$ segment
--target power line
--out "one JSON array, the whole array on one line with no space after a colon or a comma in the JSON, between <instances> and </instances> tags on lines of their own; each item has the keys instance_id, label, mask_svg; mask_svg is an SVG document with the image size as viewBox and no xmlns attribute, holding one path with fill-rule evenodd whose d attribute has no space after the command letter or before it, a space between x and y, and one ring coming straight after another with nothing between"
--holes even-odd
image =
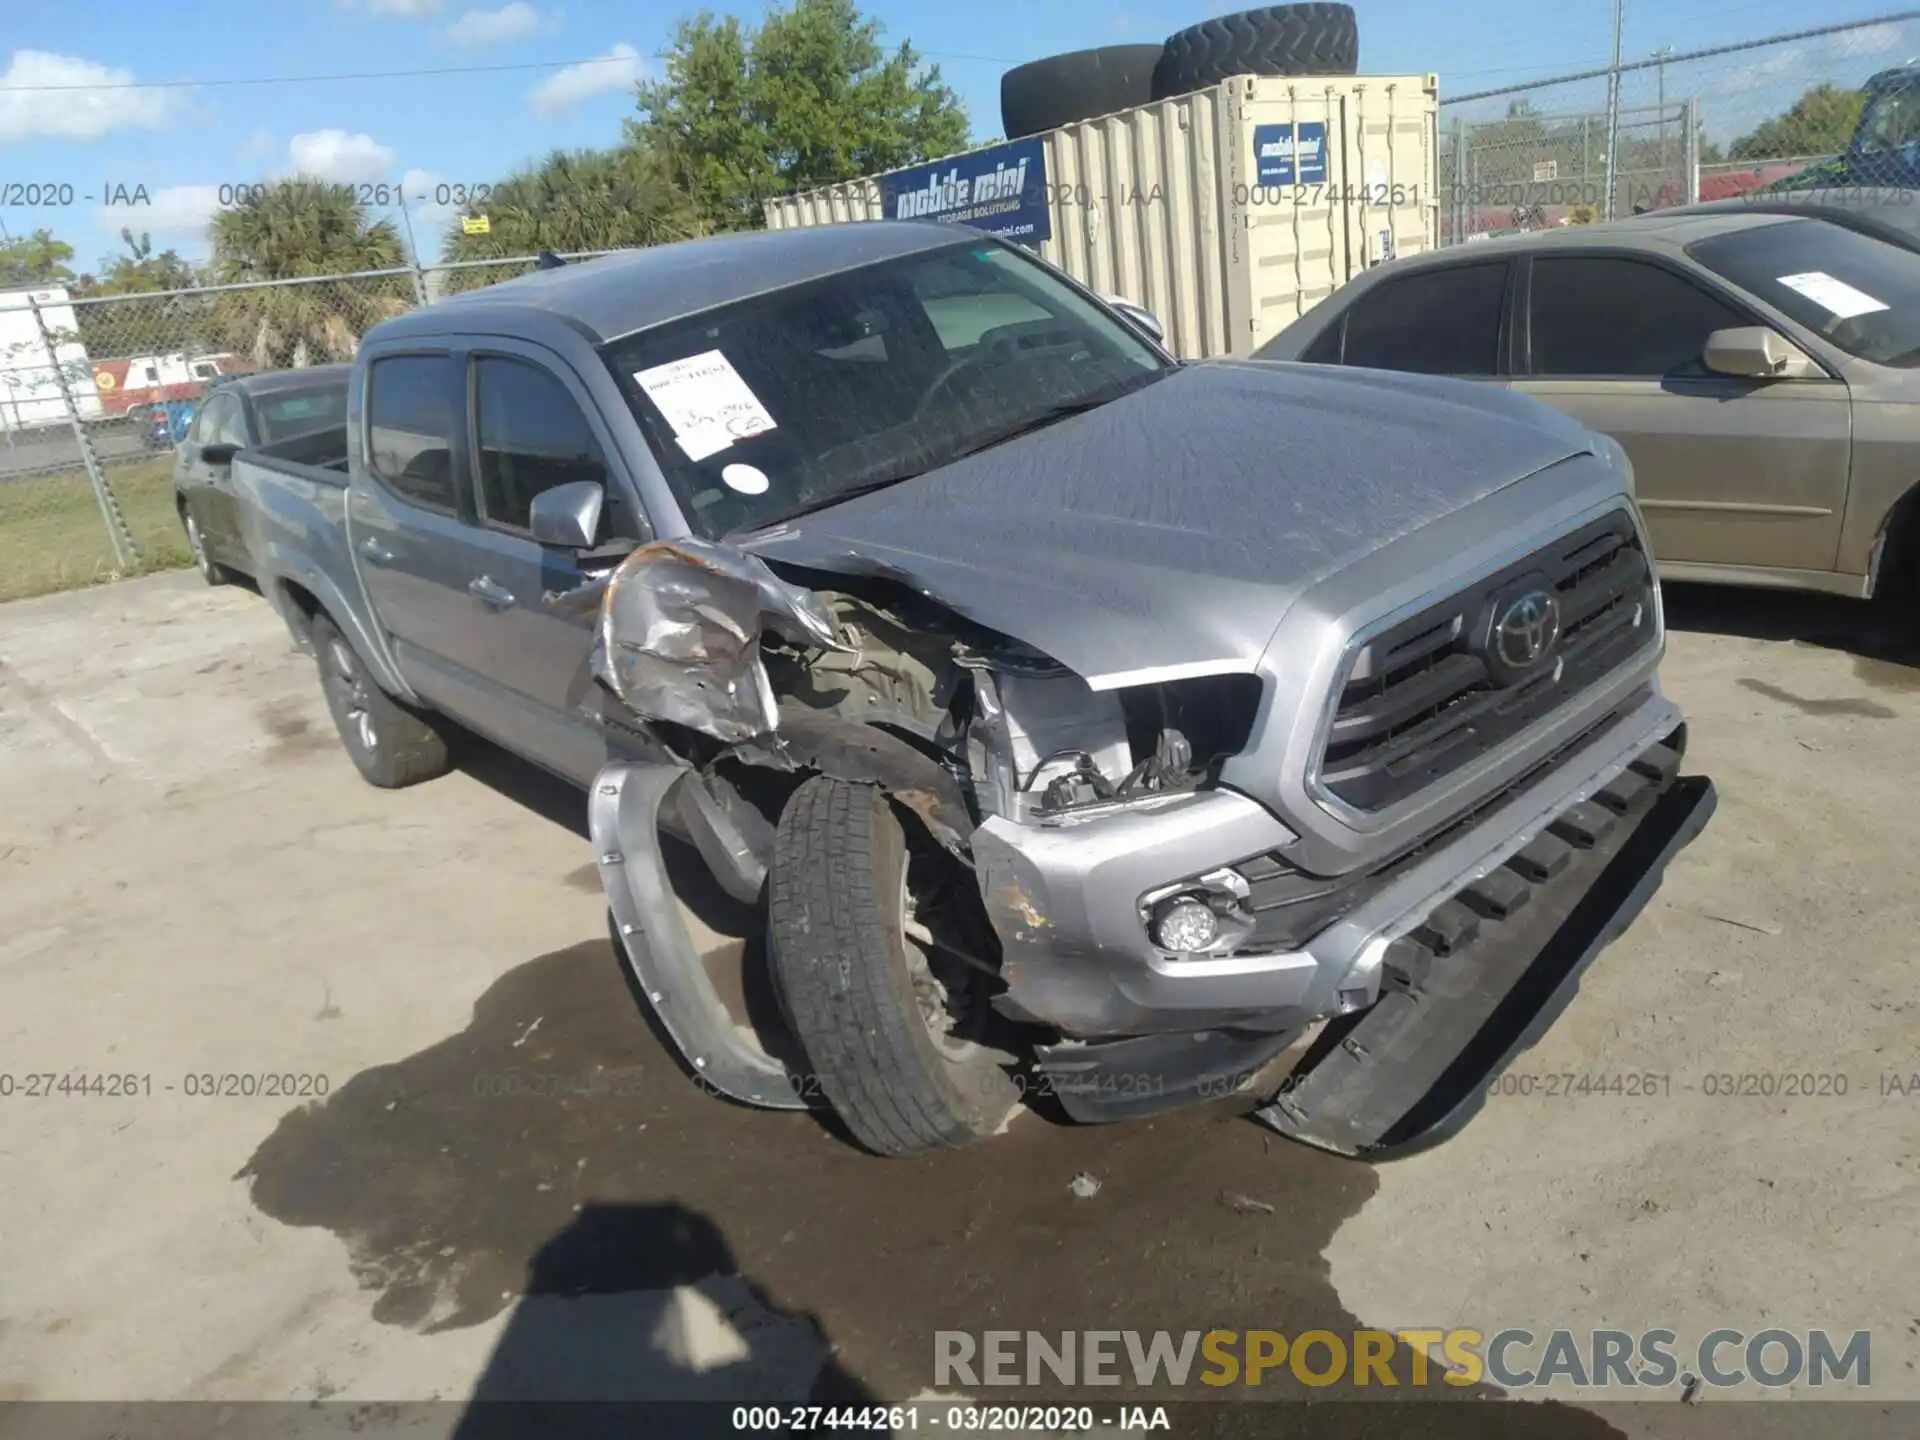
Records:
<instances>
[{"instance_id":1,"label":"power line","mask_svg":"<svg viewBox=\"0 0 1920 1440\"><path fill-rule=\"evenodd\" d=\"M529 62L318 74L150 81L102 82L39 85L0 84L0 95L21 93L208 88L358 81L564 69L590 65L629 63L638 56L615 54L576 60ZM999 57L953 53L915 52L921 59L988 63L1012 65L1018 62ZM667 52L652 52L646 59L671 58Z\"/></svg>"}]
</instances>

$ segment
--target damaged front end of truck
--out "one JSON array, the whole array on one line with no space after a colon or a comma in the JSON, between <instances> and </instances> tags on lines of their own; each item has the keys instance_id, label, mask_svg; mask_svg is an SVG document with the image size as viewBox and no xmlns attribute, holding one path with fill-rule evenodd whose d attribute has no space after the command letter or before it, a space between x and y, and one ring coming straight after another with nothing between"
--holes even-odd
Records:
<instances>
[{"instance_id":1,"label":"damaged front end of truck","mask_svg":"<svg viewBox=\"0 0 1920 1440\"><path fill-rule=\"evenodd\" d=\"M727 1004L691 934L658 837L684 835L731 897L772 911L770 949L830 917L779 874L803 785L817 777L874 797L898 822L934 905L906 893L832 922L897 928L937 1056L964 1051L1008 1078L966 1127L933 1132L945 1144L988 1134L1019 1094L1051 1096L1072 1119L1116 1120L1212 1097L1253 1094L1261 1121L1299 1141L1372 1158L1430 1145L1472 1116L1490 1078L1550 1024L1596 953L1628 924L1714 808L1710 783L1680 776L1686 729L1653 674L1664 643L1657 590L1637 516L1619 495L1485 561L1484 544L1448 577L1410 578L1392 547L1319 574L1233 646L1199 642L1189 662L1129 637L1125 601L1097 644L1088 607L1068 618L874 533L781 530L740 543L683 538L642 545L599 582L553 602L593 612L606 725L639 740L593 784L589 822L618 940L655 1016L702 1084L735 1101L780 1109L839 1099L838 1059L755 1026ZM863 953L851 946L804 983L855 989ZM883 1152L925 1147L881 1132L853 1124L857 1137ZM819 999L783 995L787 1021Z\"/></svg>"}]
</instances>

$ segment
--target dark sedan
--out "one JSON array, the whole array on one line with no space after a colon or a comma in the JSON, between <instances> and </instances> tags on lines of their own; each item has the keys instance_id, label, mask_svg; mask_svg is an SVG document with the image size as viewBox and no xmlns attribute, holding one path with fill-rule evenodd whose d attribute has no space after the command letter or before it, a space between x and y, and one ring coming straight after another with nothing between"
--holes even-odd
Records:
<instances>
[{"instance_id":1,"label":"dark sedan","mask_svg":"<svg viewBox=\"0 0 1920 1440\"><path fill-rule=\"evenodd\" d=\"M255 568L242 536L231 477L232 458L239 450L345 424L350 364L333 364L300 369L239 376L224 381L203 400L183 442L177 447L174 475L176 504L197 566L209 585L227 583L236 571L251 575Z\"/></svg>"}]
</instances>

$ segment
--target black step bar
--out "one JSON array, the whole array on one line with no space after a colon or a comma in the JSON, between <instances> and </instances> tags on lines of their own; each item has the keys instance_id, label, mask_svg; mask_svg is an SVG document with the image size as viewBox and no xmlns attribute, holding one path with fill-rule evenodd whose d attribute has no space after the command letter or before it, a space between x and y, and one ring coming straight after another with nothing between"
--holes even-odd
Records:
<instances>
[{"instance_id":1,"label":"black step bar","mask_svg":"<svg viewBox=\"0 0 1920 1440\"><path fill-rule=\"evenodd\" d=\"M1424 925L1394 943L1384 960L1381 999L1367 1010L1329 1022L1276 1097L1255 1112L1257 1119L1290 1139L1369 1161L1403 1156L1438 1144L1468 1123L1483 1104L1489 1084L1547 1030L1577 992L1582 974L1605 946L1627 928L1659 887L1668 861L1699 834L1715 811L1716 793L1706 777L1677 777L1683 738L1677 734L1669 745L1656 747L1587 801L1572 807L1504 865L1436 909Z\"/></svg>"}]
</instances>

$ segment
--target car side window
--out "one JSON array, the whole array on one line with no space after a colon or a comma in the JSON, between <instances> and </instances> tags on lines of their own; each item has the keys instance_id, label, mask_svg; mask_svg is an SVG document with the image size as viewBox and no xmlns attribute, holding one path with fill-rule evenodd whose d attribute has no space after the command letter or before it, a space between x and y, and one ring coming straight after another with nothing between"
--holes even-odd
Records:
<instances>
[{"instance_id":1,"label":"car side window","mask_svg":"<svg viewBox=\"0 0 1920 1440\"><path fill-rule=\"evenodd\" d=\"M456 509L452 456L454 425L454 360L446 355L404 355L376 360L369 370L367 410L367 454L369 471L389 490L413 504L450 513Z\"/></svg>"},{"instance_id":2,"label":"car side window","mask_svg":"<svg viewBox=\"0 0 1920 1440\"><path fill-rule=\"evenodd\" d=\"M1530 308L1532 373L1539 376L1657 378L1679 374L1705 374L1702 358L1708 336L1717 329L1749 325L1749 319L1701 287L1665 267L1623 256L1536 257L1533 265Z\"/></svg>"},{"instance_id":3,"label":"car side window","mask_svg":"<svg viewBox=\"0 0 1920 1440\"><path fill-rule=\"evenodd\" d=\"M1320 364L1341 364L1345 319L1341 316L1306 347L1299 357L1302 362Z\"/></svg>"},{"instance_id":4,"label":"car side window","mask_svg":"<svg viewBox=\"0 0 1920 1440\"><path fill-rule=\"evenodd\" d=\"M217 420L217 413L222 396L215 395L208 398L199 406L189 427L188 434L189 443L197 446L213 443L212 438Z\"/></svg>"},{"instance_id":5,"label":"car side window","mask_svg":"<svg viewBox=\"0 0 1920 1440\"><path fill-rule=\"evenodd\" d=\"M238 397L228 394L218 397L210 438L205 443L244 446L248 444L243 407Z\"/></svg>"},{"instance_id":6,"label":"car side window","mask_svg":"<svg viewBox=\"0 0 1920 1440\"><path fill-rule=\"evenodd\" d=\"M570 391L553 374L526 361L484 355L476 360L474 384L480 513L487 522L523 531L530 529L530 510L535 496L557 486L583 480L608 486L608 466L592 428Z\"/></svg>"},{"instance_id":7,"label":"car side window","mask_svg":"<svg viewBox=\"0 0 1920 1440\"><path fill-rule=\"evenodd\" d=\"M1497 373L1501 322L1509 266L1504 260L1435 268L1384 282L1360 299L1346 316L1344 364L1450 376L1491 377Z\"/></svg>"}]
</instances>

